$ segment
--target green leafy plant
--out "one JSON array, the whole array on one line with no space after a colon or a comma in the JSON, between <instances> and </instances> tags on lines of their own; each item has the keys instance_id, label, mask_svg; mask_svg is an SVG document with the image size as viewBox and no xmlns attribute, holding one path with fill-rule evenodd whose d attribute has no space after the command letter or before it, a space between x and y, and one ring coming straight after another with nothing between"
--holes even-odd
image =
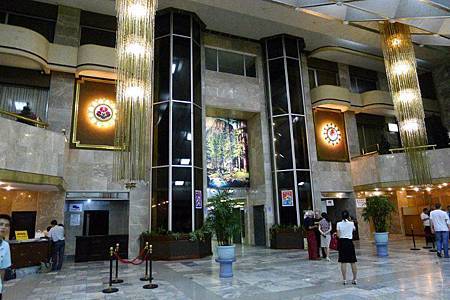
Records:
<instances>
[{"instance_id":1,"label":"green leafy plant","mask_svg":"<svg viewBox=\"0 0 450 300\"><path fill-rule=\"evenodd\" d=\"M365 221L372 221L375 227L375 231L379 233L382 232L387 232L388 230L391 215L395 210L394 205L390 202L388 198L384 196L375 196L367 198L366 206L363 210L362 216Z\"/></svg>"},{"instance_id":2,"label":"green leafy plant","mask_svg":"<svg viewBox=\"0 0 450 300\"><path fill-rule=\"evenodd\" d=\"M275 235L280 232L299 232L303 229L302 228L301 226L293 225L275 224L269 229L271 236Z\"/></svg>"},{"instance_id":3,"label":"green leafy plant","mask_svg":"<svg viewBox=\"0 0 450 300\"><path fill-rule=\"evenodd\" d=\"M240 222L239 215L233 213L233 208L236 202L230 198L230 192L225 190L224 191L220 191L215 195L208 199L207 207L209 208L208 216L205 223L206 228L209 228L215 233L219 246L228 246L232 244L232 238L235 234L239 233L240 226Z\"/></svg>"}]
</instances>

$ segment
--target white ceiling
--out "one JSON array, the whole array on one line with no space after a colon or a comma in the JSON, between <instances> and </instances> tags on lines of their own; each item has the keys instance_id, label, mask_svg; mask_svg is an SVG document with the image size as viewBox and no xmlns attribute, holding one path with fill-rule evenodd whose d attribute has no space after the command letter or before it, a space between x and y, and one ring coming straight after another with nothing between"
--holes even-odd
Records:
<instances>
[{"instance_id":1,"label":"white ceiling","mask_svg":"<svg viewBox=\"0 0 450 300\"><path fill-rule=\"evenodd\" d=\"M357 22L346 25L335 17L325 18L313 15L309 12L296 10L297 5L302 0L284 0L288 5L269 0L159 0L157 8L175 7L195 12L206 25L208 29L253 39L257 39L281 33L290 34L305 38L306 50L312 50L326 46L339 46L369 53L380 56L381 54L379 35L367 24L363 26ZM87 10L111 15L115 15L114 0L39 0L39 1L76 7ZM419 65L426 67L441 63L443 59L450 59L450 52L448 47L436 46L426 46L415 49ZM331 0L308 0L315 2L336 2ZM420 38L430 38L428 35ZM377 0L365 0L369 1L379 1ZM450 0L439 0L446 2ZM353 0L352 2L361 2Z\"/></svg>"}]
</instances>

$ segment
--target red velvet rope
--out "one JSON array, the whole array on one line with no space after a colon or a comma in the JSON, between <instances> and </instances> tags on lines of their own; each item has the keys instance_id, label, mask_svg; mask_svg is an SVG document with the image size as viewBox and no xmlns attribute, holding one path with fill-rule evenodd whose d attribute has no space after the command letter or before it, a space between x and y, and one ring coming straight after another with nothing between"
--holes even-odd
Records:
<instances>
[{"instance_id":1,"label":"red velvet rope","mask_svg":"<svg viewBox=\"0 0 450 300\"><path fill-rule=\"evenodd\" d=\"M121 262L127 264L139 265L143 263L147 257L148 255L148 251L146 254L143 259L140 259L146 250L147 249L143 249L139 254L137 257L132 260L125 259L121 258L117 252L114 252L114 256Z\"/></svg>"}]
</instances>

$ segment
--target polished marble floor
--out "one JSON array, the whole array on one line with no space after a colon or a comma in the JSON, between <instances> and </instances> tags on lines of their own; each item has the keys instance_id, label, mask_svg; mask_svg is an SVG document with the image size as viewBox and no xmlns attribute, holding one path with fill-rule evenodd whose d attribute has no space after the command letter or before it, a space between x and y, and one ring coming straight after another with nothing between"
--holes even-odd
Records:
<instances>
[{"instance_id":1,"label":"polished marble floor","mask_svg":"<svg viewBox=\"0 0 450 300\"><path fill-rule=\"evenodd\" d=\"M154 262L154 276L159 288L152 290L141 289L143 284L139 279L143 273L143 266L120 266L120 276L126 282L116 286L121 290L117 293L108 295L100 293L108 279L108 264L103 262L83 263L66 263L60 273L51 273L31 275L5 283L6 290L3 299L123 299L204 299L208 300L223 299L364 299L450 299L450 259L440 259L427 250L409 251L411 242L407 240L391 241L389 258L377 258L374 254L374 246L369 243L358 243L357 248L359 275L358 286L342 286L336 252L331 255L334 262L320 261L307 261L307 252L292 250L275 250L253 247L240 247L238 259L234 269L235 276L231 279L218 279L218 264L211 258L191 261L161 262Z\"/></svg>"}]
</instances>

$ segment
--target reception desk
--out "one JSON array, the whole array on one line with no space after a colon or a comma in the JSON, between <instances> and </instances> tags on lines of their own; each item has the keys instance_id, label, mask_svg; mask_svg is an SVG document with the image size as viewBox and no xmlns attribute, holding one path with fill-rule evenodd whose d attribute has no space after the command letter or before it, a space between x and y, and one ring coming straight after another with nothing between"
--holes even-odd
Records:
<instances>
[{"instance_id":1,"label":"reception desk","mask_svg":"<svg viewBox=\"0 0 450 300\"><path fill-rule=\"evenodd\" d=\"M46 239L32 239L28 240L19 241L13 240L7 242L11 245L10 246L12 263L16 268L20 268L40 265L42 261L43 262L49 262L51 254L51 243Z\"/></svg>"},{"instance_id":2,"label":"reception desk","mask_svg":"<svg viewBox=\"0 0 450 300\"><path fill-rule=\"evenodd\" d=\"M128 235L93 235L91 236L76 236L76 241L75 262L98 261L105 260L109 260L110 257L109 250L110 247L114 247L119 243L119 255L123 258L128 258Z\"/></svg>"}]
</instances>

